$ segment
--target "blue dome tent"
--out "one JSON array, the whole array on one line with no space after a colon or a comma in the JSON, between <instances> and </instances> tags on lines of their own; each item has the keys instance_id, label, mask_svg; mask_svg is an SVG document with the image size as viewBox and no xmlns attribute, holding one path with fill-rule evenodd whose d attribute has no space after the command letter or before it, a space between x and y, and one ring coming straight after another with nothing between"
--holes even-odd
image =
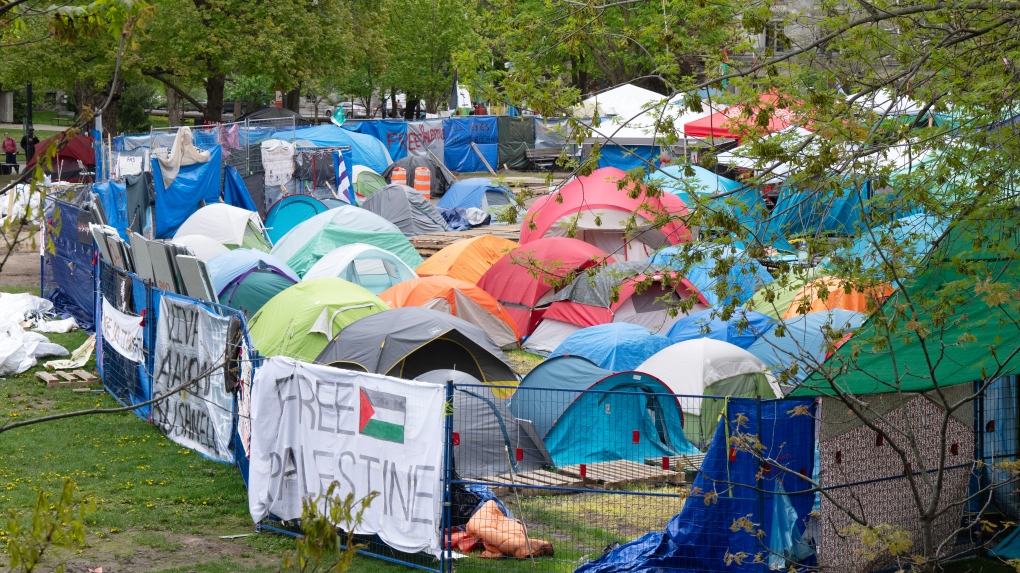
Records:
<instances>
[{"instance_id":1,"label":"blue dome tent","mask_svg":"<svg viewBox=\"0 0 1020 573\"><path fill-rule=\"evenodd\" d=\"M585 358L602 368L612 371L634 370L639 365L660 350L672 344L671 340L665 336L657 334L651 334L648 329L638 325L626 323L609 323L581 329L570 335L556 347L549 357L566 356L576 356Z\"/></svg>"},{"instance_id":2,"label":"blue dome tent","mask_svg":"<svg viewBox=\"0 0 1020 573\"><path fill-rule=\"evenodd\" d=\"M664 190L677 196L688 205L692 203L688 191L691 187L700 195L711 195L738 189L743 185L739 182L716 174L702 167L695 165L670 165L650 174L647 178L648 182L658 181ZM693 176L686 175L687 169L693 170Z\"/></svg>"},{"instance_id":3,"label":"blue dome tent","mask_svg":"<svg viewBox=\"0 0 1020 573\"><path fill-rule=\"evenodd\" d=\"M686 278L702 293L711 306L719 306L732 301L737 305L743 304L753 296L759 289L773 281L772 275L756 260L743 254L742 250L727 246L707 243L694 248L703 249L705 260L691 265L686 274ZM658 251L649 259L649 263L678 270L675 258L681 252L682 246L669 246ZM722 258L732 259L733 263L725 276L712 276L714 269ZM727 296L728 300L721 299L720 294Z\"/></svg>"},{"instance_id":4,"label":"blue dome tent","mask_svg":"<svg viewBox=\"0 0 1020 573\"><path fill-rule=\"evenodd\" d=\"M449 188L439 201L437 206L443 208L477 208L489 213L513 203L513 195L504 185L498 184L487 178L471 178L456 182Z\"/></svg>"},{"instance_id":5,"label":"blue dome tent","mask_svg":"<svg viewBox=\"0 0 1020 573\"><path fill-rule=\"evenodd\" d=\"M700 338L709 338L724 341L746 350L759 338L772 329L776 322L770 317L760 313L737 308L727 321L719 317L720 310L712 308L695 313L676 321L667 334L673 343Z\"/></svg>"},{"instance_id":6,"label":"blue dome tent","mask_svg":"<svg viewBox=\"0 0 1020 573\"><path fill-rule=\"evenodd\" d=\"M531 420L555 464L559 466L617 460L621 459L642 462L645 458L699 453L697 449L687 441L683 431L683 414L678 400L671 396L667 386L653 376L636 372L613 373L602 369L585 359L576 357L561 357L548 360L537 367L524 379L508 402L509 409L516 418Z\"/></svg>"},{"instance_id":7,"label":"blue dome tent","mask_svg":"<svg viewBox=\"0 0 1020 573\"><path fill-rule=\"evenodd\" d=\"M241 310L250 318L270 299L280 292L299 282L300 278L287 264L270 254L250 249L236 249L213 258L207 263L211 281L221 304Z\"/></svg>"},{"instance_id":8,"label":"blue dome tent","mask_svg":"<svg viewBox=\"0 0 1020 573\"><path fill-rule=\"evenodd\" d=\"M278 241L289 231L300 223L328 210L328 206L320 200L308 195L289 195L282 198L272 206L266 216L265 223L269 237L274 244Z\"/></svg>"}]
</instances>

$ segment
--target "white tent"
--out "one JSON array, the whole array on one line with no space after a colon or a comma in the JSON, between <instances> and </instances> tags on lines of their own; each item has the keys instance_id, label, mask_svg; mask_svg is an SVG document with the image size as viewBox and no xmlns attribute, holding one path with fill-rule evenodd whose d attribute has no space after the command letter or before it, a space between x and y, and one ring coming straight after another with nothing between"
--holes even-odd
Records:
<instances>
[{"instance_id":1,"label":"white tent","mask_svg":"<svg viewBox=\"0 0 1020 573\"><path fill-rule=\"evenodd\" d=\"M204 207L195 212L180 226L175 234L175 238L191 235L198 235L210 238L227 247L244 247L267 251L271 246L265 234L265 229L258 213L222 203L215 203Z\"/></svg>"},{"instance_id":2,"label":"white tent","mask_svg":"<svg viewBox=\"0 0 1020 573\"><path fill-rule=\"evenodd\" d=\"M401 233L400 229L382 217L364 209L348 205L343 205L318 214L303 222L286 233L273 247L272 254L282 260L288 260L295 254L328 223L334 223L355 230L375 232L388 232Z\"/></svg>"},{"instance_id":3,"label":"white tent","mask_svg":"<svg viewBox=\"0 0 1020 573\"><path fill-rule=\"evenodd\" d=\"M763 161L751 153L749 145L743 145L718 155L717 160L719 164L728 165L734 168L745 169L768 174L768 179L763 183L780 183L786 180L791 173L792 168L788 163ZM800 146L808 137L815 135L810 131L799 127L792 126L785 129L768 134L763 138L781 138L781 145L787 149L794 149ZM808 154L818 147L812 143L807 145L803 153Z\"/></svg>"},{"instance_id":4,"label":"white tent","mask_svg":"<svg viewBox=\"0 0 1020 573\"><path fill-rule=\"evenodd\" d=\"M172 243L186 247L200 260L207 262L220 255L230 252L230 250L221 243L211 238L201 235L186 235L180 236L179 234L171 240Z\"/></svg>"},{"instance_id":5,"label":"white tent","mask_svg":"<svg viewBox=\"0 0 1020 573\"><path fill-rule=\"evenodd\" d=\"M635 115L648 105L664 100L665 96L649 90L628 83L594 95L584 100L574 108L574 117L593 117L597 112L599 116L618 116L631 117Z\"/></svg>"},{"instance_id":6,"label":"white tent","mask_svg":"<svg viewBox=\"0 0 1020 573\"><path fill-rule=\"evenodd\" d=\"M334 249L321 258L305 275L305 280L328 277L337 277L359 285L377 295L397 283L418 278L414 271L396 255L386 250L362 243L355 243Z\"/></svg>"}]
</instances>

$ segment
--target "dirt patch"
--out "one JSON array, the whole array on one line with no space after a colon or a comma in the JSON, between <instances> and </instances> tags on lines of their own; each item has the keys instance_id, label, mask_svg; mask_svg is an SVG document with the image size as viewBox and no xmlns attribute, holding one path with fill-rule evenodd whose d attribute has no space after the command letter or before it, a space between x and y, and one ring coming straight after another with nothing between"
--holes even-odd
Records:
<instances>
[{"instance_id":1,"label":"dirt patch","mask_svg":"<svg viewBox=\"0 0 1020 573\"><path fill-rule=\"evenodd\" d=\"M0 271L0 281L4 286L36 287L40 286L40 258L38 245L32 245L30 240L25 240L17 246Z\"/></svg>"},{"instance_id":2,"label":"dirt patch","mask_svg":"<svg viewBox=\"0 0 1020 573\"><path fill-rule=\"evenodd\" d=\"M104 573L122 573L144 571L153 571L229 559L240 567L276 563L277 557L268 555L259 555L241 540L224 540L215 535L192 535L155 532L116 533L105 539L92 538L88 547L68 561L65 569L67 573L89 573L101 567Z\"/></svg>"}]
</instances>

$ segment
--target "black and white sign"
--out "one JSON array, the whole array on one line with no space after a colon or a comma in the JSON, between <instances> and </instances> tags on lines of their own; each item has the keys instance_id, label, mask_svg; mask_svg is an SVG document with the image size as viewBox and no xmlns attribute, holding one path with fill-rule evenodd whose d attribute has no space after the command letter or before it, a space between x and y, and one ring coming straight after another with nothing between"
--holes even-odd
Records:
<instances>
[{"instance_id":1,"label":"black and white sign","mask_svg":"<svg viewBox=\"0 0 1020 573\"><path fill-rule=\"evenodd\" d=\"M231 435L233 396L226 391L222 367L226 350L229 319L215 315L198 304L163 296L161 300L157 331L153 397L160 396L185 383L202 375L197 381L176 392L169 398L153 405L152 422L166 435L179 444L196 450L209 457L228 462L233 462L233 454L229 449Z\"/></svg>"},{"instance_id":2,"label":"black and white sign","mask_svg":"<svg viewBox=\"0 0 1020 573\"><path fill-rule=\"evenodd\" d=\"M301 518L302 500L323 494L334 480L342 497L352 492L358 500L375 491L379 494L365 512L357 534L376 534L386 543L398 551L439 553L443 441L443 408L445 396L444 386L303 363L290 358L276 357L267 360L258 370L253 384L251 414L251 450L249 472L249 509L256 524L271 513L284 520Z\"/></svg>"},{"instance_id":3,"label":"black and white sign","mask_svg":"<svg viewBox=\"0 0 1020 573\"><path fill-rule=\"evenodd\" d=\"M143 359L142 317L132 316L119 311L103 296L102 301L103 308L101 325L102 337L114 350L129 360L140 363Z\"/></svg>"}]
</instances>

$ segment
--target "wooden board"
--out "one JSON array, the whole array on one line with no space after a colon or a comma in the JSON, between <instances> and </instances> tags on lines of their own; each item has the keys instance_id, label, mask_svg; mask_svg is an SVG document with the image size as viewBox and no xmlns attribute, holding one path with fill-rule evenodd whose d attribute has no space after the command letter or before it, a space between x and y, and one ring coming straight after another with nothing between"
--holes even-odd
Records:
<instances>
[{"instance_id":1,"label":"wooden board","mask_svg":"<svg viewBox=\"0 0 1020 573\"><path fill-rule=\"evenodd\" d=\"M576 477L566 476L547 470L535 470L535 471L511 474L506 474L481 480L495 484L491 489L495 495L499 496L507 494L516 489L517 494L523 496L561 494L572 493L570 492L544 488L578 488L584 486L584 481ZM529 487L515 487L516 485Z\"/></svg>"},{"instance_id":2,"label":"wooden board","mask_svg":"<svg viewBox=\"0 0 1020 573\"><path fill-rule=\"evenodd\" d=\"M673 456L668 458L670 468L675 471L699 471L706 454L695 454L693 455ZM662 468L662 458L649 458L645 459L645 464L651 466Z\"/></svg>"},{"instance_id":3,"label":"wooden board","mask_svg":"<svg viewBox=\"0 0 1020 573\"><path fill-rule=\"evenodd\" d=\"M46 383L48 389L59 388L75 388L88 386L99 382L98 378L93 374L80 370L76 370L72 372L57 371L56 373L52 373L41 371L35 374L36 379Z\"/></svg>"},{"instance_id":4,"label":"wooden board","mask_svg":"<svg viewBox=\"0 0 1020 573\"><path fill-rule=\"evenodd\" d=\"M662 470L660 458L660 467L656 467L626 460L586 464L585 481L593 482L607 489L620 489L629 485L666 483L681 484L685 481L683 473L670 470ZM559 474L567 476L581 478L580 464L559 468Z\"/></svg>"},{"instance_id":5,"label":"wooden board","mask_svg":"<svg viewBox=\"0 0 1020 573\"><path fill-rule=\"evenodd\" d=\"M491 235L509 240L518 241L520 237L521 224L514 225L494 225L476 228L458 232L452 232L432 233L415 236L408 239L422 257L427 258L442 249L459 240L477 237L485 235Z\"/></svg>"}]
</instances>

